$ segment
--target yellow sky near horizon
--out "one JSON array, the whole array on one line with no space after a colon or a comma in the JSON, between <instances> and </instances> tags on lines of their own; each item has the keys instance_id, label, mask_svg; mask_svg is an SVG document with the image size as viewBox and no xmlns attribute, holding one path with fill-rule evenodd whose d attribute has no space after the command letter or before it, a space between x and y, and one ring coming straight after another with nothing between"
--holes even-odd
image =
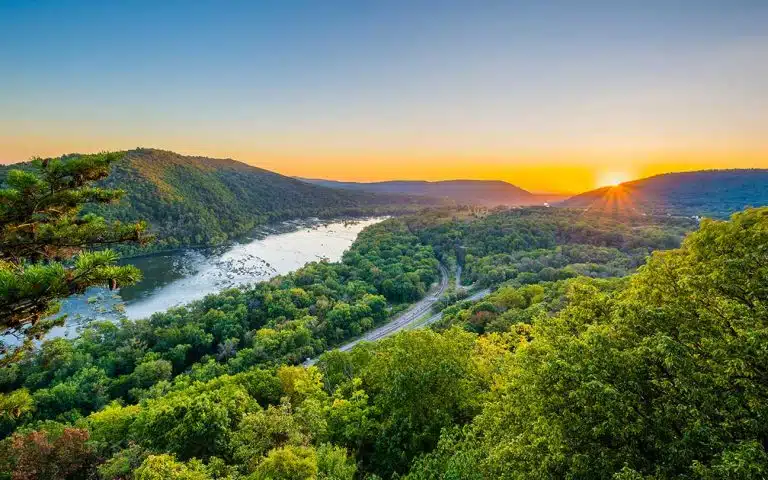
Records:
<instances>
[{"instance_id":1,"label":"yellow sky near horizon","mask_svg":"<svg viewBox=\"0 0 768 480\"><path fill-rule=\"evenodd\" d=\"M492 180L503 180L533 192L573 194L603 186L664 173L710 169L741 168L768 168L768 152L718 150L706 152L689 151L649 152L633 154L629 152L524 152L505 156L499 155L442 154L420 155L403 152L361 153L279 153L234 149L204 145L185 147L174 145L140 145L174 151L182 154L234 159L255 166L290 176L348 181L425 180L433 181L457 179ZM52 157L71 152L90 153L106 150L124 150L134 148L117 141L105 146L81 142L38 142L21 138L30 142L19 142L12 148L5 148L3 162L21 161L35 156Z\"/></svg>"}]
</instances>

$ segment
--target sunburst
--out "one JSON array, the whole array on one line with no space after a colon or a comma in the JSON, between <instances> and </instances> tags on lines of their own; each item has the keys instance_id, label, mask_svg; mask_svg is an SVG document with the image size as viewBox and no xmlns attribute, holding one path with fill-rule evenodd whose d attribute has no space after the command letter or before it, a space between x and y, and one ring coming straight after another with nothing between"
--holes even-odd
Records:
<instances>
[{"instance_id":1,"label":"sunburst","mask_svg":"<svg viewBox=\"0 0 768 480\"><path fill-rule=\"evenodd\" d=\"M625 172L612 171L608 172L604 172L598 176L597 182L598 186L604 189L588 207L589 211L607 214L613 214L620 213L624 214L633 213L640 213L634 193L632 185L625 183L631 180L632 176Z\"/></svg>"},{"instance_id":2,"label":"sunburst","mask_svg":"<svg viewBox=\"0 0 768 480\"><path fill-rule=\"evenodd\" d=\"M604 172L599 175L597 179L597 187L614 187L626 182L632 178L628 173L624 172L610 171L612 172Z\"/></svg>"}]
</instances>

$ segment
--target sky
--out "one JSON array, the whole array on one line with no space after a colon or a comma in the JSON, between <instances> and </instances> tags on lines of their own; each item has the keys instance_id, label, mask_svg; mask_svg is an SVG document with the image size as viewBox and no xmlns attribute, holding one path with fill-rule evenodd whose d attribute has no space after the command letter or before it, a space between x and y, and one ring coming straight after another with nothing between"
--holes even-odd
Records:
<instances>
[{"instance_id":1,"label":"sky","mask_svg":"<svg viewBox=\"0 0 768 480\"><path fill-rule=\"evenodd\" d=\"M502 179L536 192L574 192L662 172L715 168L768 167L768 0L469 1L267 0L255 1L0 1L0 164L33 158L151 146L188 154L232 158L288 175L358 181L401 179Z\"/></svg>"}]
</instances>

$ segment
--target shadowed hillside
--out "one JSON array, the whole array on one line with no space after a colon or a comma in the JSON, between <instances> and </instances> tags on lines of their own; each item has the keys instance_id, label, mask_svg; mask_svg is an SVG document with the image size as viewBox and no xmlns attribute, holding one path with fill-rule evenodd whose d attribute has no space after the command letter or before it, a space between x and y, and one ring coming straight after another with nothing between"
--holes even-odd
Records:
<instances>
[{"instance_id":1,"label":"shadowed hillside","mask_svg":"<svg viewBox=\"0 0 768 480\"><path fill-rule=\"evenodd\" d=\"M714 170L665 174L621 184L615 187L605 187L574 196L560 203L560 206L595 209L610 211L633 211L638 213L701 216L724 218L735 212L750 206L756 207L768 204L768 170L760 169L736 169L734 170Z\"/></svg>"},{"instance_id":2,"label":"shadowed hillside","mask_svg":"<svg viewBox=\"0 0 768 480\"><path fill-rule=\"evenodd\" d=\"M345 182L317 179L301 179L307 183L344 190L352 190L379 193L418 195L439 198L447 198L461 204L479 204L488 206L507 205L539 205L549 201L560 199L557 195L540 195L534 194L507 182L495 180L456 180L431 182L425 181L390 181L366 183L356 182Z\"/></svg>"}]
</instances>

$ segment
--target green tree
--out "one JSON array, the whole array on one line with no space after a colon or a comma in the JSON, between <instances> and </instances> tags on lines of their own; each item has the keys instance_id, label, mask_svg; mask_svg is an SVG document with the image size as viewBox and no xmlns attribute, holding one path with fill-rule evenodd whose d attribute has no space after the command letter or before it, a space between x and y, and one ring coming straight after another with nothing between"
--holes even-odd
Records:
<instances>
[{"instance_id":1,"label":"green tree","mask_svg":"<svg viewBox=\"0 0 768 480\"><path fill-rule=\"evenodd\" d=\"M173 452L185 460L194 457L205 459L214 455L229 454L230 432L235 429L246 414L257 411L260 407L242 386L231 384L209 390L203 385L198 385L172 393L146 403L131 427L132 436L145 446L156 451Z\"/></svg>"},{"instance_id":2,"label":"green tree","mask_svg":"<svg viewBox=\"0 0 768 480\"><path fill-rule=\"evenodd\" d=\"M250 477L254 480L301 480L314 479L318 478L318 471L316 451L312 447L294 446L288 446L271 450L260 464L255 473Z\"/></svg>"},{"instance_id":3,"label":"green tree","mask_svg":"<svg viewBox=\"0 0 768 480\"><path fill-rule=\"evenodd\" d=\"M36 338L40 338L54 325L62 322L64 317L53 318L58 310L58 300L94 285L103 285L112 288L136 282L141 273L133 266L117 266L118 255L110 250L87 252L88 248L128 242L143 243L148 240L143 222L133 224L111 223L94 214L81 215L82 208L88 204L105 204L117 201L122 195L121 191L95 187L94 182L106 178L111 164L120 157L115 154L105 153L56 159L37 159L32 164L35 171L17 169L9 171L5 188L0 189L0 333L16 336L22 347L0 344L3 364L12 361Z\"/></svg>"},{"instance_id":4,"label":"green tree","mask_svg":"<svg viewBox=\"0 0 768 480\"><path fill-rule=\"evenodd\" d=\"M385 475L394 471L405 471L414 457L435 447L442 429L471 418L475 414L480 395L476 369L472 361L475 337L456 328L442 335L426 330L416 330L396 335L379 343L360 373L362 387L370 397L370 404L378 413L378 430L370 439L352 439L350 433L370 435L370 426L359 410L364 399L353 393L345 411L341 411L342 402L335 402L335 413L345 416L352 422L351 430L343 431L332 421L332 431L349 442L346 446L355 451L361 450L360 442L370 444L362 448L371 450L364 456L364 461L374 472ZM331 418L338 421L338 415Z\"/></svg>"},{"instance_id":5,"label":"green tree","mask_svg":"<svg viewBox=\"0 0 768 480\"><path fill-rule=\"evenodd\" d=\"M345 449L327 444L322 444L317 450L318 478L326 480L352 480L357 470L354 461L348 457Z\"/></svg>"},{"instance_id":6,"label":"green tree","mask_svg":"<svg viewBox=\"0 0 768 480\"><path fill-rule=\"evenodd\" d=\"M204 466L198 461L192 461L188 463L183 463L178 461L171 455L164 454L162 455L150 455L135 472L134 477L137 480L207 480L212 479L205 470Z\"/></svg>"},{"instance_id":7,"label":"green tree","mask_svg":"<svg viewBox=\"0 0 768 480\"><path fill-rule=\"evenodd\" d=\"M284 404L279 407L270 406L265 410L258 411L244 416L236 431L232 435L230 440L234 458L238 463L243 465L246 471L254 471L265 454L271 450L289 445L296 446L306 445L309 441L306 435L301 430L301 426L291 413L289 404Z\"/></svg>"}]
</instances>

